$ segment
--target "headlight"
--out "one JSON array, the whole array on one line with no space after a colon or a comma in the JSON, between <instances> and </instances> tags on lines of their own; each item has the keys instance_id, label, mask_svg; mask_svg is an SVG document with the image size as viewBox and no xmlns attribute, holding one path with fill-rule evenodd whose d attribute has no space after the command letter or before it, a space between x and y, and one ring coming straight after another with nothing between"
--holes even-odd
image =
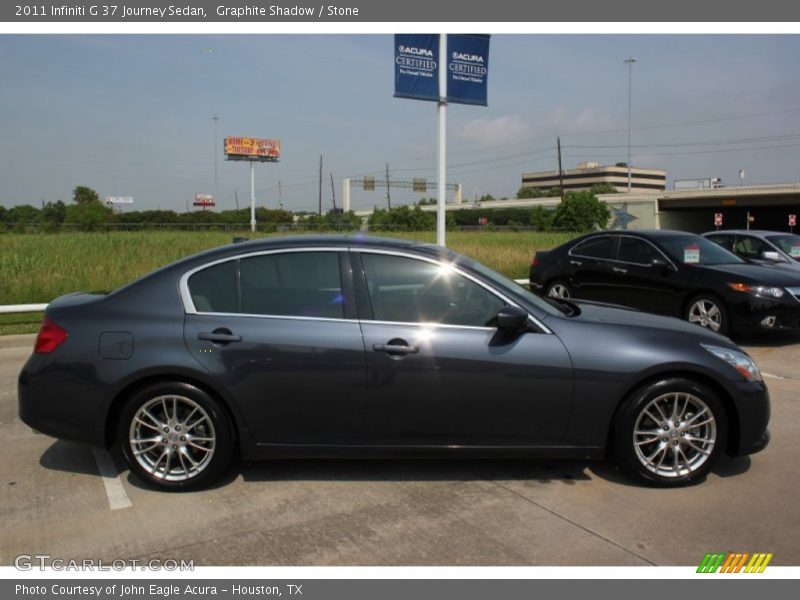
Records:
<instances>
[{"instance_id":1,"label":"headlight","mask_svg":"<svg viewBox=\"0 0 800 600\"><path fill-rule=\"evenodd\" d=\"M760 285L753 285L742 283L728 283L729 287L735 291L749 293L760 296L767 296L777 298L781 298L785 293L784 289L779 287Z\"/></svg>"},{"instance_id":2,"label":"headlight","mask_svg":"<svg viewBox=\"0 0 800 600\"><path fill-rule=\"evenodd\" d=\"M761 381L763 380L759 369L755 361L746 354L742 352L723 347L711 345L701 344L703 348L714 355L732 366L749 381Z\"/></svg>"}]
</instances>

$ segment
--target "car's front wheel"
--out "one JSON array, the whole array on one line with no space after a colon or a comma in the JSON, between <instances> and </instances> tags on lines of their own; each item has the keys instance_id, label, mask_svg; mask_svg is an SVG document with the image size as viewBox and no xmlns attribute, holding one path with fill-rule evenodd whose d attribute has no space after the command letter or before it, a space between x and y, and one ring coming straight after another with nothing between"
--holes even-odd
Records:
<instances>
[{"instance_id":1,"label":"car's front wheel","mask_svg":"<svg viewBox=\"0 0 800 600\"><path fill-rule=\"evenodd\" d=\"M619 410L614 424L612 445L619 466L638 482L661 487L678 487L705 477L723 451L727 438L728 426L724 406L716 394L704 384L683 378L668 378L648 385L633 394Z\"/></svg>"},{"instance_id":2,"label":"car's front wheel","mask_svg":"<svg viewBox=\"0 0 800 600\"><path fill-rule=\"evenodd\" d=\"M232 460L234 435L230 420L218 401L201 389L184 382L164 382L148 386L133 394L123 408L119 422L118 437L124 457L132 473L158 488L167 490L184 491L201 488L209 484L222 473Z\"/></svg>"},{"instance_id":3,"label":"car's front wheel","mask_svg":"<svg viewBox=\"0 0 800 600\"><path fill-rule=\"evenodd\" d=\"M686 320L706 328L723 335L727 335L729 331L729 322L728 311L724 303L714 295L704 293L696 296L689 301L686 312Z\"/></svg>"}]
</instances>

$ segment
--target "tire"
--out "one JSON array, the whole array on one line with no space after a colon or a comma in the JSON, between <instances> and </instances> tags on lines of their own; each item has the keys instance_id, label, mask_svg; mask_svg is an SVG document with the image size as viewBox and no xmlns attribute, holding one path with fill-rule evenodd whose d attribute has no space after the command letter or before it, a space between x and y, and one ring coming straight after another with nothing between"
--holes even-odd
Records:
<instances>
[{"instance_id":1,"label":"tire","mask_svg":"<svg viewBox=\"0 0 800 600\"><path fill-rule=\"evenodd\" d=\"M231 421L218 401L201 389L185 382L159 382L137 391L125 404L120 415L117 438L129 470L143 481L158 489L172 491L189 491L206 487L224 472L233 459L235 436Z\"/></svg>"},{"instance_id":2,"label":"tire","mask_svg":"<svg viewBox=\"0 0 800 600\"><path fill-rule=\"evenodd\" d=\"M695 296L687 303L684 315L685 320L707 328L722 335L727 335L730 331L730 325L729 312L724 302L714 295L709 293L702 293Z\"/></svg>"},{"instance_id":3,"label":"tire","mask_svg":"<svg viewBox=\"0 0 800 600\"><path fill-rule=\"evenodd\" d=\"M569 298L573 297L573 290L569 283L563 279L556 279L547 284L545 291L545 296L553 298Z\"/></svg>"},{"instance_id":4,"label":"tire","mask_svg":"<svg viewBox=\"0 0 800 600\"><path fill-rule=\"evenodd\" d=\"M726 412L722 401L710 388L693 380L675 377L661 380L643 387L626 400L615 417L611 439L613 455L619 467L637 482L654 487L679 487L704 479L726 447L729 429Z\"/></svg>"}]
</instances>

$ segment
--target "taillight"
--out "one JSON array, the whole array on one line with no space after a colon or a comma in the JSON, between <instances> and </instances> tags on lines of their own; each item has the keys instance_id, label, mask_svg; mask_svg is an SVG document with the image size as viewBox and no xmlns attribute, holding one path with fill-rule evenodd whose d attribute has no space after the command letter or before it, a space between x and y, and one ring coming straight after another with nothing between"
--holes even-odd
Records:
<instances>
[{"instance_id":1,"label":"taillight","mask_svg":"<svg viewBox=\"0 0 800 600\"><path fill-rule=\"evenodd\" d=\"M535 254L533 257L531 264L531 266L535 266L534 267L538 265L538 256Z\"/></svg>"},{"instance_id":2,"label":"taillight","mask_svg":"<svg viewBox=\"0 0 800 600\"><path fill-rule=\"evenodd\" d=\"M69 333L47 317L46 316L43 320L38 333L34 349L34 353L44 354L51 353L66 340Z\"/></svg>"}]
</instances>

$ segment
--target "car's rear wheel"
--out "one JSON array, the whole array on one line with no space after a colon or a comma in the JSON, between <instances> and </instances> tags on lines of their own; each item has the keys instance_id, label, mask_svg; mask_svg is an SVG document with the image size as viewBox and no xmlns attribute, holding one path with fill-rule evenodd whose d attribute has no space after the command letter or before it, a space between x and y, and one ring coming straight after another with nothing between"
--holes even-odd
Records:
<instances>
[{"instance_id":1,"label":"car's rear wheel","mask_svg":"<svg viewBox=\"0 0 800 600\"><path fill-rule=\"evenodd\" d=\"M727 438L728 426L724 406L716 394L703 384L685 378L669 378L648 385L632 395L620 409L615 420L612 440L614 453L620 467L638 482L661 487L676 487L704 478L723 451Z\"/></svg>"},{"instance_id":2,"label":"car's rear wheel","mask_svg":"<svg viewBox=\"0 0 800 600\"><path fill-rule=\"evenodd\" d=\"M726 336L729 330L729 320L727 308L723 302L715 296L710 294L699 294L691 299L687 305L686 314L686 320Z\"/></svg>"},{"instance_id":3,"label":"car's rear wheel","mask_svg":"<svg viewBox=\"0 0 800 600\"><path fill-rule=\"evenodd\" d=\"M166 490L191 490L206 486L221 474L232 460L234 435L232 426L224 410L214 398L201 389L184 382L165 382L152 385L138 391L129 399L122 411L119 423L118 437L124 457L132 473L154 486Z\"/></svg>"},{"instance_id":4,"label":"car's rear wheel","mask_svg":"<svg viewBox=\"0 0 800 600\"><path fill-rule=\"evenodd\" d=\"M546 289L546 296L553 298L571 298L573 294L571 287L565 280L559 279L549 283Z\"/></svg>"}]
</instances>

